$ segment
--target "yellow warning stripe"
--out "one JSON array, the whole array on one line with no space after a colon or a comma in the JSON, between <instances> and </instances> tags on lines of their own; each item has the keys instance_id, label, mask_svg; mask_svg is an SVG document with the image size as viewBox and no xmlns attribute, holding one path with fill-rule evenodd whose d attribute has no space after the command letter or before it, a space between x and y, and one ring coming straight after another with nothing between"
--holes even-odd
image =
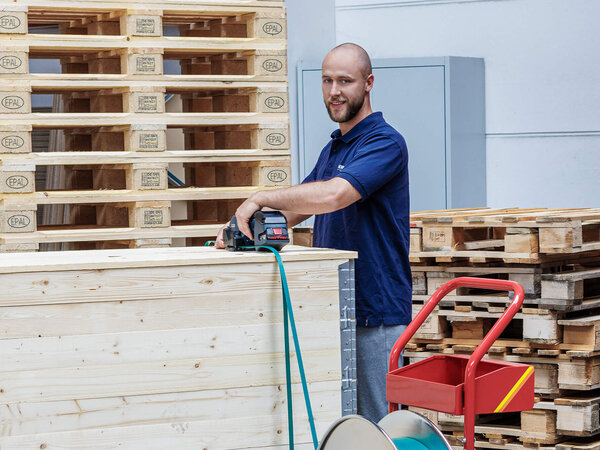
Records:
<instances>
[{"instance_id":1,"label":"yellow warning stripe","mask_svg":"<svg viewBox=\"0 0 600 450\"><path fill-rule=\"evenodd\" d=\"M524 373L517 382L511 389L505 397L498 406L494 412L496 413L503 412L510 402L514 397L520 390L533 373L535 368L531 365Z\"/></svg>"}]
</instances>

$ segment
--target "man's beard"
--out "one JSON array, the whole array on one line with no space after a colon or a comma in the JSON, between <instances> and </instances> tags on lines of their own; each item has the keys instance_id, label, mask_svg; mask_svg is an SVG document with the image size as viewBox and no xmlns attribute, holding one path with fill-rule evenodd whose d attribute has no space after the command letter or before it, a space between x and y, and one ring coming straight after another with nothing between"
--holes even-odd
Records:
<instances>
[{"instance_id":1,"label":"man's beard","mask_svg":"<svg viewBox=\"0 0 600 450\"><path fill-rule=\"evenodd\" d=\"M353 101L349 99L346 100L346 106L347 104L346 113L336 119L330 106L326 100L325 102L326 108L328 113L331 120L338 123L342 123L347 122L353 119L358 113L362 107L364 103L365 95Z\"/></svg>"}]
</instances>

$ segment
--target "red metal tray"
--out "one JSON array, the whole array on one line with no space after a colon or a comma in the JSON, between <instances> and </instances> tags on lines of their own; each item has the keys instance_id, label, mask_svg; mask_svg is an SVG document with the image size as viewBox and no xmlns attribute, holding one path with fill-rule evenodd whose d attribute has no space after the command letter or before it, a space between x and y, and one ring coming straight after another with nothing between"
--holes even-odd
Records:
<instances>
[{"instance_id":1,"label":"red metal tray","mask_svg":"<svg viewBox=\"0 0 600 450\"><path fill-rule=\"evenodd\" d=\"M387 401L414 406L461 416L464 409L464 374L469 358L455 355L436 355L421 361L392 371L387 374ZM531 371L522 379L529 366L508 362L483 359L477 367L475 375L475 414L496 413L500 407L502 412L529 410L533 407L534 380ZM518 384L510 398L506 395ZM505 405L501 403L506 399Z\"/></svg>"}]
</instances>

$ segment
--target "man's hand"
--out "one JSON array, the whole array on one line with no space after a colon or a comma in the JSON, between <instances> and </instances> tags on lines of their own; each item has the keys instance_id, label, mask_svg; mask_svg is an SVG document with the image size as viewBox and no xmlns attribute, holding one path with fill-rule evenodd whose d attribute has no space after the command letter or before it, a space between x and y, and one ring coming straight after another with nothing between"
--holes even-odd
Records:
<instances>
[{"instance_id":1,"label":"man's hand","mask_svg":"<svg viewBox=\"0 0 600 450\"><path fill-rule=\"evenodd\" d=\"M240 205L235 214L239 230L250 239L254 240L249 224L250 219L254 213L262 208L262 205L257 201L258 193L252 195L245 201Z\"/></svg>"},{"instance_id":2,"label":"man's hand","mask_svg":"<svg viewBox=\"0 0 600 450\"><path fill-rule=\"evenodd\" d=\"M215 244L215 248L219 249L223 249L226 248L223 238L224 229L228 227L230 224L228 221L228 223L222 226L219 231L216 238Z\"/></svg>"}]
</instances>

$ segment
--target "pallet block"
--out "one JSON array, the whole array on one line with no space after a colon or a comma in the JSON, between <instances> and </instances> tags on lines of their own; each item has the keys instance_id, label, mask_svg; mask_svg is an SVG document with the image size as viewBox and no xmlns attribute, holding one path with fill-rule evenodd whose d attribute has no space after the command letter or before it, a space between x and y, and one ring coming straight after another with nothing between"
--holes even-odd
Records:
<instances>
[{"instance_id":1,"label":"pallet block","mask_svg":"<svg viewBox=\"0 0 600 450\"><path fill-rule=\"evenodd\" d=\"M31 90L28 86L21 86L3 85L0 89L0 119L3 114L27 114L31 113L31 100L30 96Z\"/></svg>"},{"instance_id":2,"label":"pallet block","mask_svg":"<svg viewBox=\"0 0 600 450\"><path fill-rule=\"evenodd\" d=\"M2 165L0 168L0 193L4 194L15 193L20 194L35 192L35 166L29 165Z\"/></svg>"},{"instance_id":3,"label":"pallet block","mask_svg":"<svg viewBox=\"0 0 600 450\"><path fill-rule=\"evenodd\" d=\"M132 36L162 36L162 10L149 10L145 11L135 10L127 10L125 14L120 17L120 32L125 35Z\"/></svg>"},{"instance_id":4,"label":"pallet block","mask_svg":"<svg viewBox=\"0 0 600 450\"><path fill-rule=\"evenodd\" d=\"M10 125L0 125L0 154L15 153L30 153L32 148L31 141L31 133L32 129L31 125L18 125L14 126Z\"/></svg>"},{"instance_id":5,"label":"pallet block","mask_svg":"<svg viewBox=\"0 0 600 450\"><path fill-rule=\"evenodd\" d=\"M124 151L145 152L162 152L167 149L166 142L166 126L162 125L133 125L125 131L124 140Z\"/></svg>"},{"instance_id":6,"label":"pallet block","mask_svg":"<svg viewBox=\"0 0 600 450\"><path fill-rule=\"evenodd\" d=\"M28 47L19 47L2 45L0 48L0 75L25 74L29 73L28 56Z\"/></svg>"},{"instance_id":7,"label":"pallet block","mask_svg":"<svg viewBox=\"0 0 600 450\"><path fill-rule=\"evenodd\" d=\"M4 35L9 34L27 34L27 8L20 5L12 5L3 5L2 10L0 13L0 34Z\"/></svg>"},{"instance_id":8,"label":"pallet block","mask_svg":"<svg viewBox=\"0 0 600 450\"><path fill-rule=\"evenodd\" d=\"M130 48L120 52L121 62L121 73L136 75L163 75L163 49L159 48Z\"/></svg>"},{"instance_id":9,"label":"pallet block","mask_svg":"<svg viewBox=\"0 0 600 450\"><path fill-rule=\"evenodd\" d=\"M0 233L24 233L31 232L36 230L36 210L30 205L14 205L8 206L0 205Z\"/></svg>"}]
</instances>

